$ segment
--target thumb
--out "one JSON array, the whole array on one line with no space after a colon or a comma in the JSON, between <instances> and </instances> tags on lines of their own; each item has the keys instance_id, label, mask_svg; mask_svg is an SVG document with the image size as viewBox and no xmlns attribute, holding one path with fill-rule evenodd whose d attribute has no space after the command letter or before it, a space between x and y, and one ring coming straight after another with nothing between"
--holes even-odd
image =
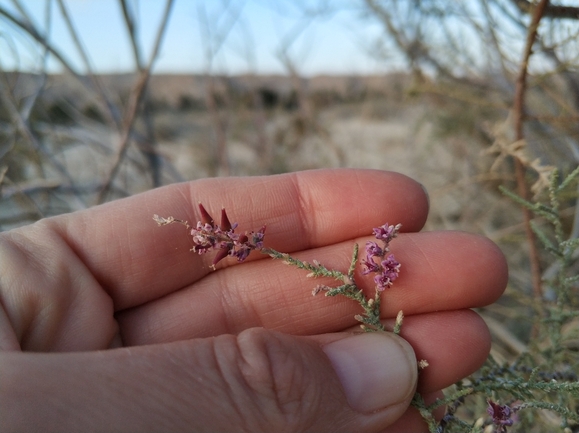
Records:
<instances>
[{"instance_id":1,"label":"thumb","mask_svg":"<svg viewBox=\"0 0 579 433\"><path fill-rule=\"evenodd\" d=\"M49 354L5 352L0 355L0 416L5 431L192 431L225 432L376 431L387 427L405 412L414 393L417 377L416 361L410 344L391 333L329 334L313 337L295 337L255 327L236 336L230 335L164 344L116 349L98 352Z\"/></svg>"}]
</instances>

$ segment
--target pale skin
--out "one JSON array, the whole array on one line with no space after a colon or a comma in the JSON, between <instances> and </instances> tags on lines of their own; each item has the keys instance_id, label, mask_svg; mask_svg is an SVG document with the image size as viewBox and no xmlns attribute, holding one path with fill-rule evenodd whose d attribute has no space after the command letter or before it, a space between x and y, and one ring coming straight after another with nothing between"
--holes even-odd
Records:
<instances>
[{"instance_id":1,"label":"pale skin","mask_svg":"<svg viewBox=\"0 0 579 433\"><path fill-rule=\"evenodd\" d=\"M400 277L383 295L382 318L390 324L401 309L406 316L401 335L413 346L417 359L426 359L430 365L419 374L417 389L428 399L435 398L440 390L472 372L484 362L490 347L490 336L482 319L469 309L494 303L506 287L507 269L503 255L493 243L483 237L460 232L421 232L428 213L428 199L421 185L400 174L368 170L319 170L267 177L211 179L172 185L84 211L43 220L33 225L0 234L0 431L67 431L367 431L371 432L426 431L417 412L408 406L410 397L395 407L369 414L356 412L348 404L333 371L327 365L320 346L357 330L354 314L361 313L353 301L310 295L318 281L305 278L305 273L255 252L241 265L229 257L211 270L212 255L197 255L189 251L193 244L181 224L157 228L152 215L172 216L195 223L199 217L197 203L201 202L215 216L225 207L231 220L239 223L239 231L256 230L267 223L266 246L339 269L348 269L354 241L363 246L374 226L402 223L401 233L390 246L402 266ZM279 365L292 362L294 356L307 357L307 367L270 382ZM254 358L268 374L252 371L250 381L243 373ZM372 278L356 278L363 289L372 292ZM289 402L275 395L281 385ZM270 349L279 343L284 355ZM298 386L309 383L306 393ZM307 405L298 404L308 395Z\"/></svg>"}]
</instances>

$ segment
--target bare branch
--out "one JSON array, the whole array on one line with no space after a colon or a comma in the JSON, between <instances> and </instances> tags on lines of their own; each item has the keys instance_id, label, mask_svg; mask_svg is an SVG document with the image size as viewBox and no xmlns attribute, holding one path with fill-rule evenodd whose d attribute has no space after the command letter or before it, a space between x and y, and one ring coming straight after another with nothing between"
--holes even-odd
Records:
<instances>
[{"instance_id":1,"label":"bare branch","mask_svg":"<svg viewBox=\"0 0 579 433\"><path fill-rule=\"evenodd\" d=\"M174 0L167 0L162 18L160 23L152 52L148 64L141 72L132 91L125 119L124 118L123 128L120 145L104 185L98 196L97 202L102 203L105 199L120 168L122 162L127 152L133 126L136 116L147 86L153 64L157 58L160 47L168 22Z\"/></svg>"},{"instance_id":2,"label":"bare branch","mask_svg":"<svg viewBox=\"0 0 579 433\"><path fill-rule=\"evenodd\" d=\"M33 25L33 23L32 19L30 15L20 0L12 0L12 3L14 6L18 11L23 18L31 25ZM50 2L47 2L47 7L49 7Z\"/></svg>"},{"instance_id":3,"label":"bare branch","mask_svg":"<svg viewBox=\"0 0 579 433\"><path fill-rule=\"evenodd\" d=\"M381 21L399 49L405 54L410 62L410 66L414 72L421 72L418 66L422 61L435 68L438 73L445 76L450 76L451 74L430 52L427 46L424 44L419 27L421 20L418 21L416 28L412 29L401 26L398 29L394 24L391 13L381 6L377 0L364 0L367 6ZM414 30L414 34L410 35L410 30Z\"/></svg>"},{"instance_id":4,"label":"bare branch","mask_svg":"<svg viewBox=\"0 0 579 433\"><path fill-rule=\"evenodd\" d=\"M211 24L218 23L221 19L209 19L205 5L199 5L198 10L198 15L200 19L203 41L205 45L206 65L205 77L207 82L205 90L205 101L212 120L216 146L215 150L218 174L226 176L230 174L231 167L230 166L227 148L227 138L226 134L227 126L227 120L226 116L220 114L218 105L216 100L215 79L213 76L213 65L215 58L224 45L225 42L231 31L239 19L245 3L242 4L235 9L230 10L231 2L227 2L220 15L225 17L225 22L218 26L214 32Z\"/></svg>"},{"instance_id":5,"label":"bare branch","mask_svg":"<svg viewBox=\"0 0 579 433\"><path fill-rule=\"evenodd\" d=\"M42 73L40 74L39 81L36 91L31 94L30 97L26 98L22 107L20 110L21 115L27 123L31 112L46 83L47 78L46 67L49 54L49 50L45 47L42 60ZM50 33L50 29L52 24L52 15L50 9L51 2L47 2L45 10L45 26L47 33ZM27 13L22 9L21 12L24 16ZM31 20L27 17L29 21Z\"/></svg>"},{"instance_id":6,"label":"bare branch","mask_svg":"<svg viewBox=\"0 0 579 433\"><path fill-rule=\"evenodd\" d=\"M63 66L67 70L78 79L82 82L84 82L81 74L75 70L71 64L60 51L56 49L53 45L49 43L45 35L41 34L30 22L26 22L16 17L2 6L0 4L0 14L6 18L15 25L23 30L43 46L50 51L50 52Z\"/></svg>"},{"instance_id":7,"label":"bare branch","mask_svg":"<svg viewBox=\"0 0 579 433\"><path fill-rule=\"evenodd\" d=\"M63 0L57 0L60 10L70 34L79 54L83 61L88 75L98 92L99 97L106 107L107 107L109 118L120 130L121 124L120 115L113 105L107 91L100 81L94 74L90 59L86 51L74 26Z\"/></svg>"},{"instance_id":8,"label":"bare branch","mask_svg":"<svg viewBox=\"0 0 579 433\"><path fill-rule=\"evenodd\" d=\"M8 167L6 166L0 168L0 197L2 194L2 187L7 170L8 172Z\"/></svg>"},{"instance_id":9,"label":"bare branch","mask_svg":"<svg viewBox=\"0 0 579 433\"><path fill-rule=\"evenodd\" d=\"M54 45L49 42L48 38L37 29L28 19L25 21L18 18L10 12L0 5L0 14L28 34L56 58L67 71L74 76L77 80L91 91L96 94L99 99L104 99L105 103L112 118L118 126L118 115L117 115L112 105L104 95L104 91L100 85L100 84L87 82L87 79L75 69L67 58ZM97 84L97 88L102 91L95 90L95 84Z\"/></svg>"},{"instance_id":10,"label":"bare branch","mask_svg":"<svg viewBox=\"0 0 579 433\"><path fill-rule=\"evenodd\" d=\"M135 61L138 71L142 71L144 67L142 59L141 51L138 46L137 33L135 22L131 13L129 10L126 0L119 0L123 14L124 19L129 35Z\"/></svg>"},{"instance_id":11,"label":"bare branch","mask_svg":"<svg viewBox=\"0 0 579 433\"><path fill-rule=\"evenodd\" d=\"M546 8L549 2L548 0L541 0L533 12L532 20L528 32L525 46L516 83L515 97L513 103L513 119L515 134L515 141L520 141L524 140L524 132L523 128L524 120L524 103L527 84L527 78L528 64L537 35L537 30ZM533 289L536 299L542 299L542 285L539 252L536 243L536 238L531 226L531 213L528 209L523 207L523 215L526 235L529 243L530 251L531 272L533 285ZM526 169L521 159L515 158L515 171L517 182L519 195L524 199L529 200L529 191L527 186L525 177Z\"/></svg>"},{"instance_id":12,"label":"bare branch","mask_svg":"<svg viewBox=\"0 0 579 433\"><path fill-rule=\"evenodd\" d=\"M543 17L547 18L556 19L568 19L579 20L579 7L568 6L564 6L548 4L545 8L543 13ZM522 12L528 14L532 14L534 10L534 5L531 1L527 0L512 0L516 7Z\"/></svg>"},{"instance_id":13,"label":"bare branch","mask_svg":"<svg viewBox=\"0 0 579 433\"><path fill-rule=\"evenodd\" d=\"M146 131L146 142L144 145L138 140L140 150L148 161L151 170L153 187L157 187L161 185L160 165L160 158L155 150L156 144L154 133L153 124L150 111L146 103L142 113ZM129 36L137 70L141 73L144 69L141 51L139 47L136 23L133 15L130 10L126 0L119 0L123 14L125 23Z\"/></svg>"},{"instance_id":14,"label":"bare branch","mask_svg":"<svg viewBox=\"0 0 579 433\"><path fill-rule=\"evenodd\" d=\"M33 149L43 155L51 164L66 180L73 190L74 194L73 195L75 203L78 209L86 208L85 204L80 198L78 193L74 189L74 182L65 166L52 155L42 144L37 138L29 127L26 120L22 116L13 102L9 95L8 89L0 81L0 101L2 104L8 111L20 134L32 145Z\"/></svg>"}]
</instances>

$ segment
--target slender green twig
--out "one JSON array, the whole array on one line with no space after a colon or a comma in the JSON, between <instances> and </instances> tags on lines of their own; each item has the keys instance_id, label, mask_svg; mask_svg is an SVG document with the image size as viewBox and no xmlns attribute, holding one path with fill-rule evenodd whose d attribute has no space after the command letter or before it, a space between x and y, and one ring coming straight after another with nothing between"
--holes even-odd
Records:
<instances>
[{"instance_id":1,"label":"slender green twig","mask_svg":"<svg viewBox=\"0 0 579 433\"><path fill-rule=\"evenodd\" d=\"M324 290L325 296L332 297L341 295L358 302L364 311L364 314L359 314L354 316L361 324L362 329L368 332L377 331L386 331L380 320L380 297L378 293L374 298L367 299L363 291L357 285L355 281L354 274L358 260L359 248L358 244L355 244L349 268L346 274L337 270L329 269L315 259L312 263L300 260L286 253L282 253L270 248L263 248L261 252L268 255L273 258L282 260L287 264L311 272L306 276L315 278L324 277L332 278L342 283L341 285L334 287L323 285L319 285L311 292L315 295Z\"/></svg>"}]
</instances>

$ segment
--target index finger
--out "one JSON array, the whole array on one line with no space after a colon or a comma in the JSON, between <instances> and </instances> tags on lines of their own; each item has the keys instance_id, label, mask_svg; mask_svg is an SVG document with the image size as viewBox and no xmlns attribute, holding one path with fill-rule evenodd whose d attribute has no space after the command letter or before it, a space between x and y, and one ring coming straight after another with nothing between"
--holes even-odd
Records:
<instances>
[{"instance_id":1,"label":"index finger","mask_svg":"<svg viewBox=\"0 0 579 433\"><path fill-rule=\"evenodd\" d=\"M221 207L226 208L232 221L238 222L240 231L257 229L267 223L267 245L280 251L291 252L328 245L369 234L373 227L386 223L402 223L402 231L419 231L422 227L428 214L428 201L425 191L419 183L401 174L374 170L339 169L335 170L318 170L263 177L204 179L187 183L172 185L74 214L53 219L54 228L69 244L114 301L116 310L132 307L166 295L198 280L211 271L206 257L193 254L189 250L193 244L183 227L175 226L158 228L152 219L153 213L188 220L193 224L200 218L196 203L202 202L212 215L219 215Z\"/></svg>"}]
</instances>

